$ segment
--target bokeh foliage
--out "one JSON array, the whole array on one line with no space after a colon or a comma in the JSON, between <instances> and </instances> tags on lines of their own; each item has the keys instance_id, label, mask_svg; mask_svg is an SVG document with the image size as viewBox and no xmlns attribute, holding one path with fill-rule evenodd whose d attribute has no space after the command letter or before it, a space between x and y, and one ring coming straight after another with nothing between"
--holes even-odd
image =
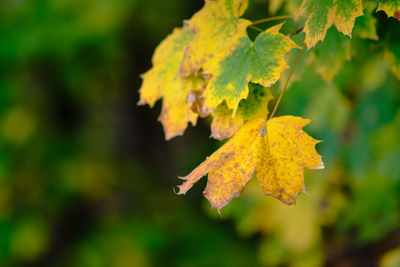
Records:
<instances>
[{"instance_id":1,"label":"bokeh foliage","mask_svg":"<svg viewBox=\"0 0 400 267\"><path fill-rule=\"evenodd\" d=\"M177 175L184 175L222 144L209 138L209 117L201 121L182 136L165 143L162 128L157 119L161 105L157 103L154 110L136 105L141 81L139 75L149 69L153 50L164 37L202 6L202 1L110 0L86 1L48 0L30 1L1 1L0 89L0 266L275 266L279 265L300 266L347 265L370 266L398 266L400 255L400 82L393 73L393 54L399 55L399 21L369 7L369 15L375 19L376 35L366 36L363 29L372 26L358 19L360 31L351 38L341 35L333 28L328 31L327 41L316 45L315 50L306 52L298 65L289 90L284 97L278 113L296 115L312 119L312 123L305 129L314 137L325 141L317 147L327 165L326 169L305 173L308 195L301 195L296 206L286 206L274 199L265 197L254 180L238 199L222 210L222 219L201 196L205 182L196 185L185 198L176 196L172 189L178 182ZM244 17L255 18L284 14L295 6L295 2L254 0ZM287 31L295 30L296 23L289 21L284 25ZM276 84L272 89L274 96L278 94L282 84ZM292 62L298 51L292 50L287 62ZM250 38L256 34L249 29Z\"/></svg>"}]
</instances>

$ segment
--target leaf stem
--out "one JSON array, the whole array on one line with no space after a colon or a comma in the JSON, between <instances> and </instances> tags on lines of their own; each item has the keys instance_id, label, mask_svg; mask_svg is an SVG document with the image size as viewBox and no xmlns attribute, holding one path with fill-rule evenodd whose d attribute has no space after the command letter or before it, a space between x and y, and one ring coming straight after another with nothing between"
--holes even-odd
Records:
<instances>
[{"instance_id":1,"label":"leaf stem","mask_svg":"<svg viewBox=\"0 0 400 267\"><path fill-rule=\"evenodd\" d=\"M291 69L287 79L286 80L285 84L278 99L272 112L269 118L270 119L274 116L277 109L284 93L287 88L289 81L299 60L301 56L305 49L305 44L304 44L295 61Z\"/></svg>"},{"instance_id":2,"label":"leaf stem","mask_svg":"<svg viewBox=\"0 0 400 267\"><path fill-rule=\"evenodd\" d=\"M281 15L283 16L278 16L266 18L255 21L250 24L251 25L249 26L254 25L270 21L278 20L283 19L294 17L297 15Z\"/></svg>"},{"instance_id":3,"label":"leaf stem","mask_svg":"<svg viewBox=\"0 0 400 267\"><path fill-rule=\"evenodd\" d=\"M295 31L288 34L287 36L290 36L288 37L295 35L296 35L302 32L304 28L303 27Z\"/></svg>"},{"instance_id":4,"label":"leaf stem","mask_svg":"<svg viewBox=\"0 0 400 267\"><path fill-rule=\"evenodd\" d=\"M250 25L247 27L254 29L258 31L262 32L265 31L261 29L252 25Z\"/></svg>"}]
</instances>

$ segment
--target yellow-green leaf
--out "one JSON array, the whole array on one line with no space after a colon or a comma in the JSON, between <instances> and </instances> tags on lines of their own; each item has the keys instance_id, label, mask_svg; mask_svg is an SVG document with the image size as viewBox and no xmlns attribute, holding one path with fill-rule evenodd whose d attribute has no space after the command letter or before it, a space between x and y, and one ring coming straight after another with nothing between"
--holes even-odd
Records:
<instances>
[{"instance_id":1,"label":"yellow-green leaf","mask_svg":"<svg viewBox=\"0 0 400 267\"><path fill-rule=\"evenodd\" d=\"M281 25L277 25L259 34L253 43L247 36L240 38L240 41L235 48L230 54L211 69L212 76L208 83L203 95L205 107L210 110L214 110L217 106L225 100L227 107L233 110L233 117L236 113L239 102L243 99L247 98L249 90L248 87L249 82L257 83L266 87L269 87L277 81L280 77L281 72L288 67L284 59L284 55L297 45L288 37L279 32Z\"/></svg>"},{"instance_id":2,"label":"yellow-green leaf","mask_svg":"<svg viewBox=\"0 0 400 267\"><path fill-rule=\"evenodd\" d=\"M400 20L400 0L380 0L379 2L377 11L383 10L389 17L394 17Z\"/></svg>"},{"instance_id":3,"label":"yellow-green leaf","mask_svg":"<svg viewBox=\"0 0 400 267\"><path fill-rule=\"evenodd\" d=\"M215 64L216 64L229 54L237 45L241 37L247 36L246 29L250 21L239 18L247 8L248 4L248 0L205 0L205 6L190 19L186 22L186 26L195 34L193 38L186 48L180 72L181 76L196 75L200 69L207 73L212 73L208 70Z\"/></svg>"},{"instance_id":4,"label":"yellow-green leaf","mask_svg":"<svg viewBox=\"0 0 400 267\"><path fill-rule=\"evenodd\" d=\"M246 9L248 4L248 0L207 0L204 7L191 18L181 29L177 29L160 44L156 50L152 61L154 67L143 75L143 82L140 92L141 96L140 103L152 106L158 99L163 98L163 106L159 120L163 123L166 139L183 134L189 121L195 125L198 115L205 117L225 100L228 108L233 110L233 117L235 115L240 100L247 98L249 81L266 86L270 86L279 78L281 71L288 67L283 57L295 44L286 36L279 33L280 25L274 27L262 33L252 42L247 35L246 29L250 22L239 18Z\"/></svg>"},{"instance_id":5,"label":"yellow-green leaf","mask_svg":"<svg viewBox=\"0 0 400 267\"><path fill-rule=\"evenodd\" d=\"M142 76L143 82L140 91L140 104L148 104L152 107L158 99L163 98L162 109L159 119L162 123L164 128L166 140L178 135L182 135L189 121L195 126L198 115L191 110L191 104L187 99L191 91L200 90L203 85L203 79L193 77L183 78L179 76L179 67L183 57L184 49L188 43L193 39L193 33L185 27L181 29L175 29L172 34L167 37L157 48L152 59L153 67Z\"/></svg>"},{"instance_id":6,"label":"yellow-green leaf","mask_svg":"<svg viewBox=\"0 0 400 267\"><path fill-rule=\"evenodd\" d=\"M344 34L351 36L352 31L356 17L363 15L362 8L362 0L304 0L302 7L303 12L310 16L309 17L305 24L304 31L306 34L305 42L308 47L312 47L319 41L324 40L327 30L334 24L338 30Z\"/></svg>"},{"instance_id":7,"label":"yellow-green leaf","mask_svg":"<svg viewBox=\"0 0 400 267\"><path fill-rule=\"evenodd\" d=\"M249 89L250 89L248 98L240 102L238 110L234 118L231 110L228 108L225 103L220 104L212 113L213 119L211 125L211 136L216 139L221 140L230 137L237 132L244 123L248 120L260 117L261 118L266 118L268 114L268 102L273 99L270 89L257 84L249 83Z\"/></svg>"},{"instance_id":8,"label":"yellow-green leaf","mask_svg":"<svg viewBox=\"0 0 400 267\"><path fill-rule=\"evenodd\" d=\"M294 204L297 197L301 192L305 192L304 179L304 168L315 169L324 167L320 156L315 149L315 145L319 142L305 133L302 129L310 121L301 117L287 116L282 116L265 121L262 117L247 122L227 143L209 157L186 177L182 177L185 181L179 188L179 194L185 194L199 179L208 173L208 180L204 195L219 212L233 198L238 196L255 173L263 190L264 194L272 196L287 204Z\"/></svg>"}]
</instances>

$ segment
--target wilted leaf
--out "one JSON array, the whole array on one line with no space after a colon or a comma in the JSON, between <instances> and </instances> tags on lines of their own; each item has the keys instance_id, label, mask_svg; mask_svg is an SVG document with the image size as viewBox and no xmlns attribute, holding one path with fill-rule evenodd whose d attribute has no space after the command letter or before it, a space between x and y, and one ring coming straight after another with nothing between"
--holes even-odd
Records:
<instances>
[{"instance_id":1,"label":"wilted leaf","mask_svg":"<svg viewBox=\"0 0 400 267\"><path fill-rule=\"evenodd\" d=\"M247 36L240 38L239 43L230 54L211 69L213 74L212 78L209 81L203 95L205 100L204 104L206 108L212 110L225 100L228 108L233 110L233 115L235 115L240 101L248 97L248 83L251 82L260 84L268 88L278 80L282 71L288 67L284 59L284 55L293 48L295 47L295 43L288 37L278 32L282 25L277 25L259 34L253 43Z\"/></svg>"},{"instance_id":2,"label":"wilted leaf","mask_svg":"<svg viewBox=\"0 0 400 267\"><path fill-rule=\"evenodd\" d=\"M311 169L324 168L321 157L315 150L315 145L319 142L305 133L302 129L310 121L301 117L287 116L282 116L265 121L262 117L248 122L225 144L202 163L187 176L181 179L187 180L179 188L179 194L184 194L204 175L208 174L208 182L204 194L211 204L220 211L232 198L239 196L242 191L255 172L264 193L272 196L287 204L294 204L299 192L305 192L303 172L304 167Z\"/></svg>"},{"instance_id":3,"label":"wilted leaf","mask_svg":"<svg viewBox=\"0 0 400 267\"><path fill-rule=\"evenodd\" d=\"M308 47L312 47L319 41L324 40L327 30L334 24L338 30L344 34L351 36L352 31L356 17L363 15L362 8L362 0L304 0L302 7L302 9L309 17L305 24L304 31L306 34L305 42Z\"/></svg>"},{"instance_id":4,"label":"wilted leaf","mask_svg":"<svg viewBox=\"0 0 400 267\"><path fill-rule=\"evenodd\" d=\"M185 27L181 29L175 29L173 33L166 38L157 48L152 59L153 67L143 75L143 83L140 92L140 104L148 104L152 107L158 99L163 98L162 110L159 119L163 123L166 140L178 135L182 135L189 121L195 126L198 115L191 110L191 103L187 99L191 91L199 90L203 86L203 82L202 78L194 77L183 78L179 76L179 68L183 55L184 49L193 37L193 33Z\"/></svg>"},{"instance_id":5,"label":"wilted leaf","mask_svg":"<svg viewBox=\"0 0 400 267\"><path fill-rule=\"evenodd\" d=\"M377 11L383 10L389 17L394 17L399 20L400 20L400 0L380 0L379 2Z\"/></svg>"},{"instance_id":6,"label":"wilted leaf","mask_svg":"<svg viewBox=\"0 0 400 267\"><path fill-rule=\"evenodd\" d=\"M269 101L273 98L270 89L257 84L250 83L249 86L250 91L247 99L243 100L239 103L239 108L234 118L232 115L232 110L228 109L225 103L220 104L214 111L212 114L213 120L211 126L211 136L216 139L221 140L230 137L238 131L244 122L253 118L262 117L266 118L268 114L268 105Z\"/></svg>"}]
</instances>

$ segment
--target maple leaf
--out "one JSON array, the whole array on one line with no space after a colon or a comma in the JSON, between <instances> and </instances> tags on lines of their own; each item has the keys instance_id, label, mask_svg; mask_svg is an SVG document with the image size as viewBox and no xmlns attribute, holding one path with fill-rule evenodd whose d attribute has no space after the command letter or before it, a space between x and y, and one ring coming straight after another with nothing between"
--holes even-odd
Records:
<instances>
[{"instance_id":1,"label":"maple leaf","mask_svg":"<svg viewBox=\"0 0 400 267\"><path fill-rule=\"evenodd\" d=\"M175 29L157 48L152 59L153 67L143 75L143 82L140 92L140 104L148 104L152 107L158 99L163 98L162 111L159 119L163 125L166 139L183 134L189 122L195 125L198 115L205 117L225 100L228 108L233 110L232 116L235 116L239 101L248 97L248 82L258 83L268 87L279 79L280 74L287 66L283 56L296 44L288 37L279 33L280 25L274 27L260 34L253 43L247 35L246 28L252 22L238 18L245 10L248 4L248 0L208 0L202 9L198 12L180 29Z\"/></svg>"},{"instance_id":2,"label":"maple leaf","mask_svg":"<svg viewBox=\"0 0 400 267\"><path fill-rule=\"evenodd\" d=\"M231 139L196 168L189 175L180 178L186 180L179 188L178 194L185 194L199 179L208 173L208 180L206 188L203 193L213 207L217 208L218 212L233 198L238 196L255 173L263 190L264 194L272 196L287 204L294 204L298 195L305 190L303 168L316 169L324 167L320 156L315 149L315 145L320 141L313 139L301 129L310 122L300 117L288 116L282 116L265 121L262 117L247 122Z\"/></svg>"},{"instance_id":3,"label":"maple leaf","mask_svg":"<svg viewBox=\"0 0 400 267\"><path fill-rule=\"evenodd\" d=\"M185 49L180 71L181 76L195 75L201 71L207 77L211 77L203 93L204 109L208 111L212 111L225 100L228 108L233 110L233 116L236 113L240 100L247 98L248 92L247 84L251 82L258 83L264 86L270 86L278 80L281 72L288 66L284 60L284 54L295 47L295 43L288 37L280 33L281 24L271 28L259 34L253 43L247 34L247 27L252 23L248 20L239 18L246 9L248 4L248 0L218 0L214 1L208 0L203 8L189 20L185 24L195 35Z\"/></svg>"},{"instance_id":4,"label":"maple leaf","mask_svg":"<svg viewBox=\"0 0 400 267\"><path fill-rule=\"evenodd\" d=\"M275 83L280 77L281 72L288 67L284 55L297 45L288 37L278 32L283 24L281 24L270 28L258 35L252 43L247 35L239 39L239 42L233 51L225 58L216 64L211 69L212 76L208 82L203 94L204 98L204 106L209 110L213 110L221 103L225 100L227 107L233 110L233 117L236 113L239 102L243 99L247 98L249 90L248 87L249 82L256 83L268 87Z\"/></svg>"},{"instance_id":5,"label":"maple leaf","mask_svg":"<svg viewBox=\"0 0 400 267\"><path fill-rule=\"evenodd\" d=\"M325 81L331 81L342 68L345 61L350 61L352 57L352 47L354 50L354 45L348 37L341 34L335 29L332 27L327 30L323 43L322 41L316 44L313 50L313 56L316 71L320 74ZM374 10L376 7L374 3L367 3L364 11L364 15L356 19L353 31L353 35L363 38L378 40L378 37L376 31L376 19L373 15Z\"/></svg>"},{"instance_id":6,"label":"maple leaf","mask_svg":"<svg viewBox=\"0 0 400 267\"><path fill-rule=\"evenodd\" d=\"M234 118L232 110L228 109L225 103L220 104L212 113L213 119L211 125L211 137L220 140L230 137L237 132L244 123L248 120L259 117L263 117L266 118L268 114L268 103L273 98L269 88L257 84L251 83L249 85L250 91L247 99L243 100L239 103L238 110Z\"/></svg>"},{"instance_id":7,"label":"maple leaf","mask_svg":"<svg viewBox=\"0 0 400 267\"><path fill-rule=\"evenodd\" d=\"M394 17L399 20L400 20L400 0L380 0L379 2L377 11L383 10L389 17Z\"/></svg>"},{"instance_id":8,"label":"maple leaf","mask_svg":"<svg viewBox=\"0 0 400 267\"><path fill-rule=\"evenodd\" d=\"M239 18L247 8L248 4L248 0L206 0L203 8L195 14L190 20L186 21L186 25L195 35L194 37L185 49L184 56L181 66L180 72L180 76L196 75L200 69L208 73L212 73L208 69L225 57L235 48L238 42L241 37L247 36L246 29L251 22L247 20Z\"/></svg>"},{"instance_id":9,"label":"maple leaf","mask_svg":"<svg viewBox=\"0 0 400 267\"><path fill-rule=\"evenodd\" d=\"M179 67L183 57L184 49L193 37L193 33L187 28L181 29L175 29L157 48L152 59L153 67L149 71L142 75L143 81L140 91L140 100L139 104L148 104L152 107L158 99L163 98L162 109L159 119L163 125L165 133L166 140L178 135L182 135L189 121L195 126L198 115L191 110L191 103L187 101L188 95L193 91L200 90L204 85L204 80L200 77L188 77L184 78L179 76Z\"/></svg>"},{"instance_id":10,"label":"maple leaf","mask_svg":"<svg viewBox=\"0 0 400 267\"><path fill-rule=\"evenodd\" d=\"M301 10L309 16L305 24L304 31L306 34L305 42L308 47L312 47L319 41L324 40L327 30L334 24L338 30L344 34L350 36L353 28L356 17L363 15L362 6L362 0L304 0Z\"/></svg>"}]
</instances>

